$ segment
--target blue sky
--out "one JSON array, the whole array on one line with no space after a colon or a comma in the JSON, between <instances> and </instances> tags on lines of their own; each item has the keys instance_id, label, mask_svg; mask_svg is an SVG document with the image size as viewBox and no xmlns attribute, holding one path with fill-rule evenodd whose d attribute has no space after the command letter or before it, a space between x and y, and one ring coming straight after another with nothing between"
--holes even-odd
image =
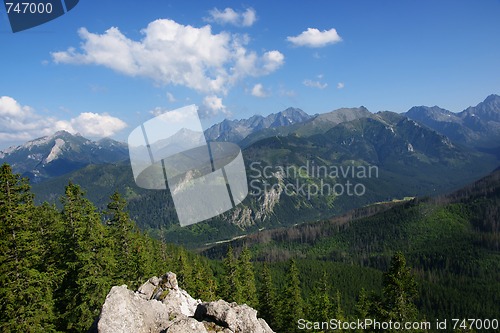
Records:
<instances>
[{"instance_id":1,"label":"blue sky","mask_svg":"<svg viewBox=\"0 0 500 333\"><path fill-rule=\"evenodd\" d=\"M297 1L141 1L81 0L77 7L62 17L24 32L12 33L3 6L0 11L1 62L0 69L0 149L64 129L95 138L106 136L124 140L135 127L156 114L194 103L199 105L205 117L202 124L208 126L226 117L234 119L246 118L254 114L266 115L293 106L312 114L327 112L340 107L366 106L372 112L383 110L404 112L414 105L437 105L455 112L480 102L489 94L500 93L500 0L440 1Z\"/></svg>"}]
</instances>

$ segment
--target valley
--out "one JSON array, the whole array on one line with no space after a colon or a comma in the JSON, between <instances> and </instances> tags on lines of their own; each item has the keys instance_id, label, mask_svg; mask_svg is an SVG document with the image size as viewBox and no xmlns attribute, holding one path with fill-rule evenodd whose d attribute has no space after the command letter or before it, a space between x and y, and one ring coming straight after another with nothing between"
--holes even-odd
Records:
<instances>
[{"instance_id":1,"label":"valley","mask_svg":"<svg viewBox=\"0 0 500 333\"><path fill-rule=\"evenodd\" d=\"M243 149L250 192L244 202L235 209L205 222L184 228L179 227L169 191L150 191L139 188L134 182L124 146L108 139L108 146L102 145L87 154L83 147L94 147L84 140L82 148L72 143L62 147L58 158L47 163L47 157L58 139L70 142L83 140L65 133L52 137L41 145L34 142L15 149L2 159L13 163L13 168L28 177L36 172L45 172L44 181L37 176L32 187L38 202L48 201L57 204L69 179L81 185L93 203L103 209L108 198L115 189L125 196L132 217L142 229L174 243L196 248L201 245L251 233L263 228L269 229L332 217L356 208L380 202L407 197L433 196L450 192L486 175L498 166L499 161L496 155L463 143L457 143L446 136L401 114L390 112L371 113L364 108L343 109L316 116L306 117L294 108L258 120L238 121L239 126L229 126L226 133L232 133L236 128L256 126L246 138L234 134L220 135L221 127L212 127L212 132L217 128L221 140L238 137L235 142L244 142L252 137L261 137ZM494 108L499 98L490 96L478 108ZM26 156L37 151L41 162L25 164ZM81 161L87 161L75 170L57 169L58 165L75 165ZM496 139L487 133L483 141L494 147ZM102 156L113 159L113 163L91 156L98 156L94 151L100 152ZM281 136L269 136L269 130L282 132ZM53 169L58 170L53 177L45 171ZM494 117L483 122L492 126ZM290 117L289 121L275 122Z\"/></svg>"}]
</instances>

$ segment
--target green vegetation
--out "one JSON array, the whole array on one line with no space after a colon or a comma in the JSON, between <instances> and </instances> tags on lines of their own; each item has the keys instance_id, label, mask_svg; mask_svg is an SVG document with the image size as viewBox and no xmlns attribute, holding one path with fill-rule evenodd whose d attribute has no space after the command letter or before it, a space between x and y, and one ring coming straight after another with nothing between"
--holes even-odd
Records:
<instances>
[{"instance_id":1,"label":"green vegetation","mask_svg":"<svg viewBox=\"0 0 500 333\"><path fill-rule=\"evenodd\" d=\"M152 238L139 230L127 212L127 201L117 193L112 193L106 207L99 210L86 198L82 189L71 182L66 185L60 208L47 204L35 205L27 180L13 173L8 165L2 165L0 173L0 332L84 332L93 324L111 286L125 283L134 290L149 277L171 271L177 272L179 284L194 297L208 301L220 298L252 305L276 332L298 332L297 320L303 318L310 323L335 319L343 321L370 318L380 321L432 321L438 318L498 318L500 255L500 171L451 195L394 203L386 203L360 209L334 219L282 229L263 231L251 236L213 247L205 252L222 260L210 260L180 247ZM310 332L327 332L320 327Z\"/></svg>"},{"instance_id":2,"label":"green vegetation","mask_svg":"<svg viewBox=\"0 0 500 333\"><path fill-rule=\"evenodd\" d=\"M125 283L132 289L136 288L149 277L163 274L169 270L178 272L183 279L183 285L195 297L202 297L207 300L215 299L215 281L210 264L206 259L188 252L180 247L165 244L138 231L125 209L126 204L119 194L113 194L105 212L100 213L86 197L78 185L70 183L65 187L65 194L61 197L62 209L46 204L35 206L28 181L13 173L9 165L4 164L0 170L0 332L84 332L88 330L98 315L106 295L112 286Z\"/></svg>"},{"instance_id":3,"label":"green vegetation","mask_svg":"<svg viewBox=\"0 0 500 333\"><path fill-rule=\"evenodd\" d=\"M329 125L318 132L302 132L294 130L290 135L280 134L258 140L245 148L244 155L251 194L239 205L240 211L233 210L204 222L183 228L178 225L177 217L169 191L154 191L142 189L135 185L129 162L103 165L91 165L59 178L55 178L33 186L38 201L56 202L69 180L81 185L98 209L104 210L113 191L121 193L127 201L130 214L141 230L149 232L157 238L191 248L197 248L208 244L265 229L289 226L307 221L316 221L345 213L350 210L380 202L389 202L395 199L439 194L453 190L489 173L498 164L498 160L490 155L452 144L443 136L400 115L387 112L383 112L367 117L344 122L343 117L320 123ZM339 176L322 173L318 176L312 169L349 168L354 166L377 167L377 172L370 177L348 172ZM271 186L279 184L289 191L278 196L270 194ZM295 168L296 174L278 174L279 168ZM356 184L363 195L353 195L352 190ZM348 192L351 183L351 194L335 195L341 191ZM280 199L271 203L270 198ZM310 125L301 124L304 129Z\"/></svg>"},{"instance_id":4,"label":"green vegetation","mask_svg":"<svg viewBox=\"0 0 500 333\"><path fill-rule=\"evenodd\" d=\"M316 296L318 288L326 288L311 282L324 280L323 273L327 272L330 302L339 290L344 315L350 316L366 312L366 308L356 304L356 298L372 299L371 290L382 296L380 286L383 272L388 270L391 259L398 251L403 252L416 282L417 296L412 297L421 316L428 320L471 317L484 318L498 318L500 299L500 281L497 276L500 268L500 170L489 176L452 194L397 203L387 203L356 210L347 215L323 221L274 230L265 230L247 237L206 249L203 253L212 258L219 258L230 244L236 251L243 246L249 247L257 261L271 262L273 281L278 283L285 271L283 261L296 257L304 298L325 302ZM368 291L359 296L361 288Z\"/></svg>"}]
</instances>

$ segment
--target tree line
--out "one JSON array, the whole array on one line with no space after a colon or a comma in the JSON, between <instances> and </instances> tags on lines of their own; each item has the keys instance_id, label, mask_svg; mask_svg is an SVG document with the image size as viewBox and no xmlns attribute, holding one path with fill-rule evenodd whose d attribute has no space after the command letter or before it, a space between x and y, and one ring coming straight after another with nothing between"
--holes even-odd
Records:
<instances>
[{"instance_id":1,"label":"tree line","mask_svg":"<svg viewBox=\"0 0 500 333\"><path fill-rule=\"evenodd\" d=\"M215 281L208 260L188 252L182 248L164 243L140 232L126 211L126 201L117 193L112 195L105 211L99 212L91 202L85 198L84 193L78 185L69 182L61 199L62 210L48 204L35 205L28 181L13 173L10 165L4 164L0 169L0 332L86 332L97 317L107 294L113 285L127 284L133 290L150 277L163 274L169 270L179 272L180 282L189 288L193 296L210 300L215 298Z\"/></svg>"},{"instance_id":2,"label":"tree line","mask_svg":"<svg viewBox=\"0 0 500 333\"><path fill-rule=\"evenodd\" d=\"M172 271L177 273L179 284L194 297L209 301L221 298L231 302L244 303L257 309L262 316L276 332L296 332L299 318L320 323L335 318L341 320L348 318L376 318L380 320L406 321L419 318L414 302L416 295L416 284L403 255L398 252L393 258L389 269L385 274L381 293L360 292L355 314L347 314L342 310L341 291L333 289L328 282L328 272L324 272L323 277L315 282L313 290L305 297L302 287L304 276L297 267L295 260L289 260L287 273L276 282L273 278L273 263L264 263L257 277L256 266L249 248L244 248L237 256L230 247L222 262L211 261L177 246L165 243L140 232L126 211L127 202L117 192L111 196L106 210L100 211L88 200L80 187L70 182L61 198L62 208L47 204L35 205L28 180L12 172L10 165L4 164L0 169L0 332L86 332L96 319L108 292L113 285L127 284L130 289L135 289L150 277Z\"/></svg>"}]
</instances>

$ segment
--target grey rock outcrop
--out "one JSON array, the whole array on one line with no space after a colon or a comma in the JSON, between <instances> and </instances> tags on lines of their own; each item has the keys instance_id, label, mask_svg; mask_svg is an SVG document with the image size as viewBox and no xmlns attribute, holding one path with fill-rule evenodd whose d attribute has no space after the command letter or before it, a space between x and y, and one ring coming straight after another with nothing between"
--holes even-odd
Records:
<instances>
[{"instance_id":1,"label":"grey rock outcrop","mask_svg":"<svg viewBox=\"0 0 500 333\"><path fill-rule=\"evenodd\" d=\"M264 320L257 318L257 311L245 304L239 305L236 303L229 303L223 300L213 302L203 303L198 306L195 314L195 318L201 321L210 321L222 327L229 329L229 332L241 332L264 333L273 332Z\"/></svg>"},{"instance_id":2,"label":"grey rock outcrop","mask_svg":"<svg viewBox=\"0 0 500 333\"><path fill-rule=\"evenodd\" d=\"M220 300L215 302L204 302L194 299L185 291L179 288L175 273L169 272L160 278L156 277L151 278L135 292L128 290L125 285L113 287L107 296L96 326L98 333L204 333L212 332L231 333L274 333L263 319L257 318L257 311L245 304L241 305Z\"/></svg>"},{"instance_id":3,"label":"grey rock outcrop","mask_svg":"<svg viewBox=\"0 0 500 333\"><path fill-rule=\"evenodd\" d=\"M103 306L97 326L99 332L105 332L124 333L133 332L140 333L161 332L167 328L169 317L166 305L159 301L155 300L145 300L137 294L132 291L128 290L126 285L114 286L109 293Z\"/></svg>"}]
</instances>

